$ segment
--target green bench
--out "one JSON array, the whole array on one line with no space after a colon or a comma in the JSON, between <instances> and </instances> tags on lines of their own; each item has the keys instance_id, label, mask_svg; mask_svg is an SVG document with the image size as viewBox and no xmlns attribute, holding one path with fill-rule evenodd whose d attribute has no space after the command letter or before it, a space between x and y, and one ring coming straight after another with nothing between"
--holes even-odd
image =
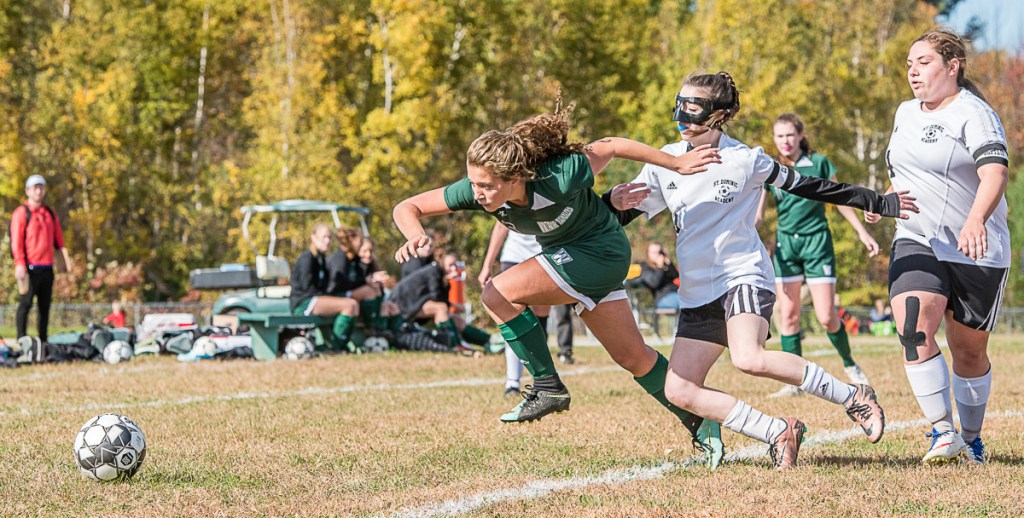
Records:
<instances>
[{"instance_id":1,"label":"green bench","mask_svg":"<svg viewBox=\"0 0 1024 518\"><path fill-rule=\"evenodd\" d=\"M278 355L280 334L283 328L307 328L314 327L319 328L322 336L330 336L331 329L335 317L319 316L300 316L278 313L274 314L266 313L244 313L238 315L239 325L249 325L252 339L252 349L254 357L259 360L274 360Z\"/></svg>"}]
</instances>

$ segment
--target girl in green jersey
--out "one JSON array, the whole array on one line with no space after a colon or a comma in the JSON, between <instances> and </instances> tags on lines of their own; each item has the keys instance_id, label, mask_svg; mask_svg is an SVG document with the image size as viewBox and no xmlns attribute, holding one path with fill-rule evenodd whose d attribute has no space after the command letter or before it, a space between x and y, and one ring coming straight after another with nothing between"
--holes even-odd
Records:
<instances>
[{"instance_id":1,"label":"girl in green jersey","mask_svg":"<svg viewBox=\"0 0 1024 518\"><path fill-rule=\"evenodd\" d=\"M467 153L467 177L449 185L413 196L396 205L393 214L396 225L408 240L395 254L397 262L405 262L432 239L422 231L421 218L465 210L484 211L512 230L537 236L543 253L496 276L483 287L482 303L498 325L503 337L534 377L534 384L525 388L523 401L501 418L505 422L526 422L569 409L570 395L558 375L537 318L527 306L576 303L583 321L619 365L631 372L642 388L679 417L695 438L703 421L668 402L663 392L668 362L661 354L646 345L637 328L622 285L630 264L631 252L625 233L606 205L593 190L594 174L601 172L613 157L656 164L686 175L699 172L718 159L717 150L706 145L677 157L625 138L605 138L586 145L568 142L569 115L559 102L554 112L531 117L504 131L487 131L472 143ZM699 445L716 464L721 457L721 444Z\"/></svg>"}]
</instances>

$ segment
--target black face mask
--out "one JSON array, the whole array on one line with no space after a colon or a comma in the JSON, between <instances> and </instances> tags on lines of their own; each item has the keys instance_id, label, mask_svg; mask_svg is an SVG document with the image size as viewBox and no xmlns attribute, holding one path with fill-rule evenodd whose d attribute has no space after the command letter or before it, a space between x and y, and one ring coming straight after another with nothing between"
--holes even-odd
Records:
<instances>
[{"instance_id":1,"label":"black face mask","mask_svg":"<svg viewBox=\"0 0 1024 518\"><path fill-rule=\"evenodd\" d=\"M715 103L709 99L696 97L682 97L677 94L675 107L672 120L687 124L704 125L716 110L729 108L727 104ZM695 105L702 109L701 111L694 113L686 111L687 105L691 106Z\"/></svg>"}]
</instances>

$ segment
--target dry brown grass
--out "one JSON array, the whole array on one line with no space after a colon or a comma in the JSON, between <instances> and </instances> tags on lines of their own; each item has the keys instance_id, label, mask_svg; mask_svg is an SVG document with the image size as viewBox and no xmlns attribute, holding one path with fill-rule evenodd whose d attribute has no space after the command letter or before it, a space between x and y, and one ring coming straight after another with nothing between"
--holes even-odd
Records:
<instances>
[{"instance_id":1,"label":"dry brown grass","mask_svg":"<svg viewBox=\"0 0 1024 518\"><path fill-rule=\"evenodd\" d=\"M995 382L984 436L993 461L987 467L919 465L927 444L924 425L888 431L880 444L872 446L861 437L805 447L797 470L775 473L764 456L727 464L715 473L699 466L680 466L693 456L685 431L597 347L579 347L576 367L563 369L574 397L572 411L530 425L502 425L496 418L512 404L502 397L503 359L404 354L328 357L305 362L206 362L182 365L170 358L142 357L123 365L84 364L29 367L0 374L0 515L387 515L452 502L470 515L668 516L835 515L1022 515L1024 396L1016 381L1024 374L1024 355L1013 336L994 337ZM142 426L150 445L144 469L129 483L99 484L80 477L73 463L70 444L81 423L104 410L127 414ZM713 369L709 382L774 415L798 415L809 425L809 437L851 429L852 425L840 408L807 396L785 400L767 400L778 384L744 376L723 361ZM901 367L896 339L854 339L855 353L878 391L890 423L920 418ZM568 481L636 467L649 470L675 462L662 476L549 491L537 497L511 497L475 506L464 499L526 488L530 482L546 481L563 488ZM755 443L726 431L727 448L735 453ZM830 353L813 359L832 372L842 373L838 357Z\"/></svg>"}]
</instances>

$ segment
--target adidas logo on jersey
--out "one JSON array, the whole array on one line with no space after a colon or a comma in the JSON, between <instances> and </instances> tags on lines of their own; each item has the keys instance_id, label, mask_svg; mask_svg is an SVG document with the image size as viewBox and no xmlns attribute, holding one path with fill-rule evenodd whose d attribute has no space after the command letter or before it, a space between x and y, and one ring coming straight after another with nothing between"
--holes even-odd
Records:
<instances>
[{"instance_id":1,"label":"adidas logo on jersey","mask_svg":"<svg viewBox=\"0 0 1024 518\"><path fill-rule=\"evenodd\" d=\"M674 182L670 182L666 188L668 190L673 190L677 189L677 187Z\"/></svg>"}]
</instances>

